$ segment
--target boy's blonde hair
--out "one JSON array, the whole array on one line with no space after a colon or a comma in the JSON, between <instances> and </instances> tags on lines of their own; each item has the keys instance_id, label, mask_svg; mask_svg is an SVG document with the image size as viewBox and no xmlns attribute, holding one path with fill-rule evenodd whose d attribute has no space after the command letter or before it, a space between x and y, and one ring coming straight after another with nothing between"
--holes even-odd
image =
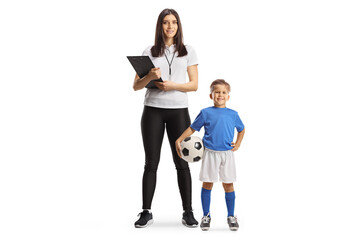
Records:
<instances>
[{"instance_id":1,"label":"boy's blonde hair","mask_svg":"<svg viewBox=\"0 0 360 240\"><path fill-rule=\"evenodd\" d=\"M210 86L210 90L211 94L214 90L215 85L225 85L225 86L227 89L229 93L231 89L230 86L229 82L228 84L224 79L216 79L218 80L214 80L211 84Z\"/></svg>"}]
</instances>

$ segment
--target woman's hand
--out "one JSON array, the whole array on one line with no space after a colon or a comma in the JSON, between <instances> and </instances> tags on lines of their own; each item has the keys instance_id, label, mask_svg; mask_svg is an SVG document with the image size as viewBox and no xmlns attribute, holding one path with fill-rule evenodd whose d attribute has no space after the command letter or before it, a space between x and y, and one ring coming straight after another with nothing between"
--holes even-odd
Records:
<instances>
[{"instance_id":1,"label":"woman's hand","mask_svg":"<svg viewBox=\"0 0 360 240\"><path fill-rule=\"evenodd\" d=\"M161 73L160 68L152 68L148 73L147 75L151 81L152 80L159 79L161 77Z\"/></svg>"},{"instance_id":2,"label":"woman's hand","mask_svg":"<svg viewBox=\"0 0 360 240\"><path fill-rule=\"evenodd\" d=\"M161 73L160 68L153 68L148 72L149 73L142 78L141 78L136 74L134 81L133 88L136 91L142 89L152 80L158 79L161 77Z\"/></svg>"},{"instance_id":3,"label":"woman's hand","mask_svg":"<svg viewBox=\"0 0 360 240\"><path fill-rule=\"evenodd\" d=\"M161 90L165 91L178 90L176 89L177 85L175 82L169 81L164 81L162 82L154 82L157 87Z\"/></svg>"}]
</instances>

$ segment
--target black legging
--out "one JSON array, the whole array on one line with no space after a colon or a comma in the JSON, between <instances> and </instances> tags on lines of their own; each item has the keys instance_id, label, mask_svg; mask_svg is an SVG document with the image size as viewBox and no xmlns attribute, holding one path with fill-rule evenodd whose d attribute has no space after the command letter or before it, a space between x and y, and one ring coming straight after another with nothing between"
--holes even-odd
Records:
<instances>
[{"instance_id":1,"label":"black legging","mask_svg":"<svg viewBox=\"0 0 360 240\"><path fill-rule=\"evenodd\" d=\"M165 128L166 129L172 152L174 162L177 172L178 184L182 200L183 208L185 210L191 210L191 176L189 167L187 162L178 157L175 146L175 142L177 139L190 124L190 118L187 108L177 109L167 109L145 106L144 109L141 121L141 126L143 142L145 153L145 164L142 187L143 187L143 209L151 209L151 205L156 185L156 174L160 158L161 147Z\"/></svg>"}]
</instances>

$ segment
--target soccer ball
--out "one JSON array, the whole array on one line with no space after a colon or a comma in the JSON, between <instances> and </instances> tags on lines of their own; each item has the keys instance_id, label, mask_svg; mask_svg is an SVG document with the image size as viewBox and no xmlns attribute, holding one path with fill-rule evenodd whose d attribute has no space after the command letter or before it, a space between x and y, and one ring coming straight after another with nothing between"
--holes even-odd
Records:
<instances>
[{"instance_id":1,"label":"soccer ball","mask_svg":"<svg viewBox=\"0 0 360 240\"><path fill-rule=\"evenodd\" d=\"M195 162L197 162L201 160L203 155L204 149L203 143L201 139L200 138L195 136L185 138L180 144L181 146L181 152L182 158L186 161L190 163Z\"/></svg>"}]
</instances>

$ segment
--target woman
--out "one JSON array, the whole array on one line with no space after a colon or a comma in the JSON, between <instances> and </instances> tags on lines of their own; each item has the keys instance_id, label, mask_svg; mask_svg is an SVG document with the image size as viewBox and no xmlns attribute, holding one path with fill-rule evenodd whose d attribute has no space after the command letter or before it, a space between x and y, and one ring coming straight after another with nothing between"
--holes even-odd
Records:
<instances>
[{"instance_id":1,"label":"woman","mask_svg":"<svg viewBox=\"0 0 360 240\"><path fill-rule=\"evenodd\" d=\"M190 124L190 119L188 111L188 105L187 92L192 91L196 91L198 86L198 74L197 69L198 61L194 49L183 44L183 37L182 28L179 16L175 10L171 9L164 9L159 15L157 22L154 46L148 47L142 54L149 56L155 66L147 75L142 78L136 75L133 87L135 91L142 89L152 80L162 78L164 82L155 82L156 88L148 88L145 95L144 108L141 123L142 136L145 153L145 164L142 187L143 201L143 210L140 214L139 220L135 222L135 227L146 227L154 221L150 210L156 184L156 173L160 158L161 146L165 129L166 129L172 152L173 159L177 172L178 183L184 211L182 221L185 226L191 227L195 227L199 224L194 218L191 203L191 176L189 167L187 162L178 157L175 147L175 141ZM189 82L186 82L186 72L189 77Z\"/></svg>"}]
</instances>

